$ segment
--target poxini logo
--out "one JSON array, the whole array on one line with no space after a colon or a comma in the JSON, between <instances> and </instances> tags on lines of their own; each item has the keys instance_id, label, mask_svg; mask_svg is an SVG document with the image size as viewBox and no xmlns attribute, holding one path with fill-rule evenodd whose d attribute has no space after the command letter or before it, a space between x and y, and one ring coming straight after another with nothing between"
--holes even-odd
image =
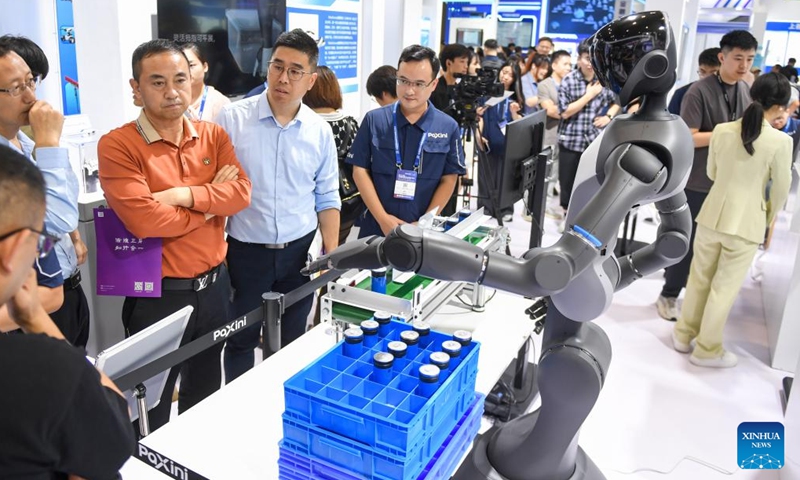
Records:
<instances>
[{"instance_id":1,"label":"poxini logo","mask_svg":"<svg viewBox=\"0 0 800 480\"><path fill-rule=\"evenodd\" d=\"M742 422L738 428L738 463L741 469L781 469L784 464L784 426L778 422Z\"/></svg>"}]
</instances>

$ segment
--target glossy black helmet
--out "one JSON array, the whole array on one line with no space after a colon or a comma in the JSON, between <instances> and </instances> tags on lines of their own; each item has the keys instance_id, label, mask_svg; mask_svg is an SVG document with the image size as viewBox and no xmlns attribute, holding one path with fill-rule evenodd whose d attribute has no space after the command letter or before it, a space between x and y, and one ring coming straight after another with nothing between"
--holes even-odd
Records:
<instances>
[{"instance_id":1,"label":"glossy black helmet","mask_svg":"<svg viewBox=\"0 0 800 480\"><path fill-rule=\"evenodd\" d=\"M600 28L589 40L592 65L600 82L619 95L621 104L625 105L638 96L654 93L667 93L672 87L676 78L677 57L673 33L666 15L658 10L629 15L615 20Z\"/></svg>"}]
</instances>

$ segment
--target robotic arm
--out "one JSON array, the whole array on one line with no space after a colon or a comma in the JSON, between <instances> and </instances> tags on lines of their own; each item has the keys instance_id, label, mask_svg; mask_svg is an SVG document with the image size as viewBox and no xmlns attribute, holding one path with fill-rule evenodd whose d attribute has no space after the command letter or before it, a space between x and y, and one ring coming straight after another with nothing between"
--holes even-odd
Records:
<instances>
[{"instance_id":1,"label":"robotic arm","mask_svg":"<svg viewBox=\"0 0 800 480\"><path fill-rule=\"evenodd\" d=\"M311 264L303 273L311 273L324 269L376 268L389 265L400 271L411 271L440 280L473 282L530 297L551 296L562 291L592 264L611 255L608 248L616 239L618 229L628 211L642 200L661 192L667 180L667 169L653 154L636 145L626 144L616 147L606 162L604 181L597 192L575 217L569 229L558 242L549 247L531 249L518 259L497 252L487 253L478 247L446 234L422 229L409 224L398 226L385 238L371 237L348 243ZM626 257L622 274L616 276L629 284L635 279L682 257L677 248L664 248L688 244L685 240L688 233L679 229L667 229L662 239L651 246L654 253ZM670 209L673 202L664 199L664 209ZM675 215L681 207L665 212ZM663 225L671 223L665 218Z\"/></svg>"}]
</instances>

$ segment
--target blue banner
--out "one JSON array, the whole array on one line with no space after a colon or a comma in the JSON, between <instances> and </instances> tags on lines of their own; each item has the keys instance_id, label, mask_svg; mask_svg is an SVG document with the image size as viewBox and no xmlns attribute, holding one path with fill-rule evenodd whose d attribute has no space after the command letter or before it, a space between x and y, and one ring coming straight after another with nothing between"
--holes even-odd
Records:
<instances>
[{"instance_id":1,"label":"blue banner","mask_svg":"<svg viewBox=\"0 0 800 480\"><path fill-rule=\"evenodd\" d=\"M64 115L80 114L81 110L80 105L78 74L75 44L76 40L74 26L72 0L56 0L56 16L59 40L58 39L59 49L60 69L62 75L60 79L62 94L63 111Z\"/></svg>"},{"instance_id":2,"label":"blue banner","mask_svg":"<svg viewBox=\"0 0 800 480\"><path fill-rule=\"evenodd\" d=\"M319 35L320 53L319 64L327 66L333 70L339 80L353 79L357 78L358 58L358 14L349 12L337 11L312 10L290 7L286 10L290 19L293 14L302 16L307 19L317 17L317 28L315 32Z\"/></svg>"}]
</instances>

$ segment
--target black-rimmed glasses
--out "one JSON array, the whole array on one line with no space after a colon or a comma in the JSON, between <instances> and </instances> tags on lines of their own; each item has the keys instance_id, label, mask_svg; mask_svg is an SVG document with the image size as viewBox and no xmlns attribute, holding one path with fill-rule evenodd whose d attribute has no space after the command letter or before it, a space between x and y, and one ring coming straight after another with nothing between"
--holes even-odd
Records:
<instances>
[{"instance_id":1,"label":"black-rimmed glasses","mask_svg":"<svg viewBox=\"0 0 800 480\"><path fill-rule=\"evenodd\" d=\"M10 237L15 234L25 230L29 230L34 233L38 234L37 243L37 250L39 258L44 258L52 249L60 239L60 237L44 232L39 231L30 227L22 227L0 236L0 242Z\"/></svg>"}]
</instances>

